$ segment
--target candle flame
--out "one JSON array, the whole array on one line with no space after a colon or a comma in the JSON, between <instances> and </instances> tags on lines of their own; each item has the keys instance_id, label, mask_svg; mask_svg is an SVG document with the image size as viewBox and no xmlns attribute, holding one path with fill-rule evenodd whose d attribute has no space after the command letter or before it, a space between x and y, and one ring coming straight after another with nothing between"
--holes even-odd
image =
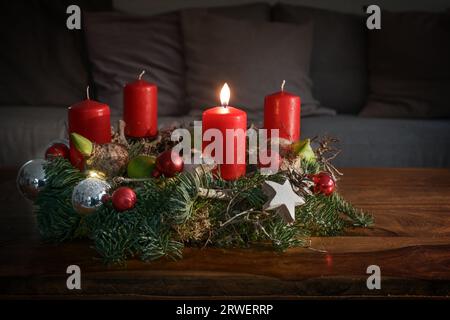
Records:
<instances>
[{"instance_id":1,"label":"candle flame","mask_svg":"<svg viewBox=\"0 0 450 320\"><path fill-rule=\"evenodd\" d=\"M221 105L224 106L228 106L230 98L230 89L227 83L225 83L222 88L220 93L220 97Z\"/></svg>"}]
</instances>

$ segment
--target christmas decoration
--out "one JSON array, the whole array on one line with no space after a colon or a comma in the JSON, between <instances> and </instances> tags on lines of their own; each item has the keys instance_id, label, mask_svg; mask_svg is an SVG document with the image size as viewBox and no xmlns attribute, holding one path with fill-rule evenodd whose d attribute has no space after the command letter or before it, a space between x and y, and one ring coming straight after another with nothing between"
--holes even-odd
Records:
<instances>
[{"instance_id":1,"label":"christmas decoration","mask_svg":"<svg viewBox=\"0 0 450 320\"><path fill-rule=\"evenodd\" d=\"M114 191L114 192L112 196L112 202L115 209L116 210L120 212L128 210L133 208L135 205L137 199L134 190L128 187L121 187Z\"/></svg>"},{"instance_id":2,"label":"christmas decoration","mask_svg":"<svg viewBox=\"0 0 450 320\"><path fill-rule=\"evenodd\" d=\"M278 129L280 138L286 139L292 142L297 141L300 137L300 109L301 101L300 97L291 93L284 91L284 87L287 81L283 80L280 91L266 96L264 100L264 128L269 129Z\"/></svg>"},{"instance_id":3,"label":"christmas decoration","mask_svg":"<svg viewBox=\"0 0 450 320\"><path fill-rule=\"evenodd\" d=\"M216 143L220 142L225 158L228 157L228 161L219 161L217 173L225 180L229 181L238 179L246 174L246 157L245 159L246 146L247 113L239 108L234 107L229 104L231 93L229 86L226 82L221 89L220 96L221 105L206 109L202 114L202 133L204 138L211 129L222 133L222 139L213 141ZM202 152L207 156L212 156L208 150L212 143L206 139L203 139L202 148ZM225 133L230 130L234 131L234 135L231 137ZM227 145L229 145L234 142L234 147L227 150ZM235 141L242 141L236 144Z\"/></svg>"},{"instance_id":4,"label":"christmas decoration","mask_svg":"<svg viewBox=\"0 0 450 320\"><path fill-rule=\"evenodd\" d=\"M334 146L338 143L338 140L332 137L324 136L321 140L317 142L320 145L314 150L316 157L317 161L320 163L323 170L331 174L332 178L337 182L337 177L344 175L330 162L340 154L341 150L340 150ZM316 137L310 141L316 140L318 138Z\"/></svg>"},{"instance_id":5,"label":"christmas decoration","mask_svg":"<svg viewBox=\"0 0 450 320\"><path fill-rule=\"evenodd\" d=\"M128 163L127 172L128 177L133 178L141 178L150 177L155 167L156 158L153 156L141 155L139 155L135 157Z\"/></svg>"},{"instance_id":6,"label":"christmas decoration","mask_svg":"<svg viewBox=\"0 0 450 320\"><path fill-rule=\"evenodd\" d=\"M118 143L96 144L93 143L84 137L76 133L71 133L70 137L75 147L85 158L85 169L92 169L100 171L111 177L122 174L125 170L127 166L129 157L128 151L126 147Z\"/></svg>"},{"instance_id":7,"label":"christmas decoration","mask_svg":"<svg viewBox=\"0 0 450 320\"><path fill-rule=\"evenodd\" d=\"M35 200L40 191L45 187L47 180L45 175L44 166L46 161L42 159L34 159L36 160L31 160L25 163L19 170L16 182L19 190L22 195L26 198L30 200Z\"/></svg>"},{"instance_id":8,"label":"christmas decoration","mask_svg":"<svg viewBox=\"0 0 450 320\"><path fill-rule=\"evenodd\" d=\"M293 190L289 180L286 179L283 184L279 184L273 181L265 181L262 187L264 192L270 199L264 204L263 208L266 210L271 210L276 209L277 214L281 216L286 223L291 223L295 221L295 207L304 204L305 202L304 198L296 194Z\"/></svg>"},{"instance_id":9,"label":"christmas decoration","mask_svg":"<svg viewBox=\"0 0 450 320\"><path fill-rule=\"evenodd\" d=\"M69 107L68 130L71 139L69 161L66 146L54 142L47 149L46 160L31 160L20 169L17 179L17 185L24 196L33 200L39 231L45 240L59 243L80 238L88 238L106 263L124 263L129 257L149 261L163 257L181 258L183 246L247 247L255 243L272 246L275 250L282 251L292 247L309 245L311 236L337 236L352 227L366 227L374 223L371 216L355 208L334 191L341 173L331 162L341 151L334 146L337 140L329 137L300 140L300 97L284 92L284 81L280 92L267 97L265 103L265 129L279 129L279 137L269 135L270 145L278 145L279 154L274 157L275 163L248 165L245 161L269 146L260 137L254 151L246 147L247 113L229 105L230 89L225 83L221 92L221 105L204 111L201 135L203 142L189 153L199 152L207 154L211 146L205 134L211 129L222 132L225 138L218 144L226 152L232 138L234 145L225 156L235 155L226 163L207 162L189 165L184 170L184 160L173 150L178 141L172 140L174 127L158 130L156 98L157 87L141 80L142 73L138 81L125 88L124 121L120 120L117 133L110 125L110 111L107 105L89 99L89 89L86 100ZM229 129L235 130L233 137L226 134Z\"/></svg>"},{"instance_id":10,"label":"christmas decoration","mask_svg":"<svg viewBox=\"0 0 450 320\"><path fill-rule=\"evenodd\" d=\"M337 183L340 174L331 164L334 154L333 139L311 139L310 145L316 157L314 162L292 151L281 154L282 165L279 171L264 176L260 170L247 170L247 174L235 180L227 181L218 175L213 164L193 165L190 171L183 171L183 160L175 156L175 161L171 161L174 143L171 139L171 130L163 128L155 139L135 139L127 141L123 134L114 133L112 142L124 148L131 159L141 155L157 158L155 168L161 175L160 180L149 176L137 177L127 170L103 175L105 167L81 171L77 169L66 159L59 157L53 158L43 163L45 174L45 187L39 193L34 203L40 233L47 241L60 242L78 238L88 238L106 263L122 263L132 257L148 261L164 257L181 258L183 246L247 247L255 243L270 244L275 250L282 251L292 247L309 245L309 236L339 236L349 227L368 227L372 222L371 216L354 208L336 192L327 195L314 192L313 176L325 172ZM86 154L95 153L96 145L85 144ZM108 163L112 158L105 157L98 161ZM115 192L110 196L110 185ZM125 169L129 163L127 159Z\"/></svg>"},{"instance_id":11,"label":"christmas decoration","mask_svg":"<svg viewBox=\"0 0 450 320\"><path fill-rule=\"evenodd\" d=\"M69 153L70 153L69 149L65 144L59 143L54 143L56 144L52 144L49 148L48 147L45 153L45 158L48 159L55 157L62 157L68 159L69 157Z\"/></svg>"},{"instance_id":12,"label":"christmas decoration","mask_svg":"<svg viewBox=\"0 0 450 320\"><path fill-rule=\"evenodd\" d=\"M183 171L188 173L200 175L208 174L214 171L215 170L217 170L217 165L213 162L215 161L211 161L210 164L184 164Z\"/></svg>"},{"instance_id":13,"label":"christmas decoration","mask_svg":"<svg viewBox=\"0 0 450 320\"><path fill-rule=\"evenodd\" d=\"M157 96L158 90L157 86L142 79L142 78L145 73L144 69L140 74L137 80L131 83L126 84L123 91L123 118L127 124L125 130L127 136L136 138L153 137L157 135L158 124L157 120L158 110L158 98Z\"/></svg>"},{"instance_id":14,"label":"christmas decoration","mask_svg":"<svg viewBox=\"0 0 450 320\"><path fill-rule=\"evenodd\" d=\"M93 212L101 206L103 202L102 201L103 196L105 195L110 188L110 186L107 182L97 178L87 178L76 185L73 190L72 197L72 204L75 211L81 214L88 214Z\"/></svg>"},{"instance_id":15,"label":"christmas decoration","mask_svg":"<svg viewBox=\"0 0 450 320\"><path fill-rule=\"evenodd\" d=\"M296 142L292 144L292 148L293 152L301 158L307 161L315 161L316 157L310 143L311 143L310 139L304 139L306 140L301 140Z\"/></svg>"},{"instance_id":16,"label":"christmas decoration","mask_svg":"<svg viewBox=\"0 0 450 320\"><path fill-rule=\"evenodd\" d=\"M331 175L329 173L325 172L321 172L319 173L311 176L314 183L314 192L317 193L321 193L327 196L333 193L335 189L335 182Z\"/></svg>"},{"instance_id":17,"label":"christmas decoration","mask_svg":"<svg viewBox=\"0 0 450 320\"><path fill-rule=\"evenodd\" d=\"M112 142L111 140L110 108L106 104L90 99L89 85L86 89L86 99L72 105L68 109L68 130L69 134L73 133L77 133L85 137L98 144L104 144ZM84 163L82 156L71 143L70 150L70 158L72 165L81 170L83 169Z\"/></svg>"},{"instance_id":18,"label":"christmas decoration","mask_svg":"<svg viewBox=\"0 0 450 320\"><path fill-rule=\"evenodd\" d=\"M162 173L166 177L174 177L178 173L183 171L184 163L182 157L177 153L172 150L167 150L162 153L157 157L156 162L156 167L153 171L153 177L159 177Z\"/></svg>"},{"instance_id":19,"label":"christmas decoration","mask_svg":"<svg viewBox=\"0 0 450 320\"><path fill-rule=\"evenodd\" d=\"M53 140L46 146L46 150L55 144L62 144L68 147L69 149L70 147L69 140L65 138L60 138L62 139L57 139Z\"/></svg>"}]
</instances>

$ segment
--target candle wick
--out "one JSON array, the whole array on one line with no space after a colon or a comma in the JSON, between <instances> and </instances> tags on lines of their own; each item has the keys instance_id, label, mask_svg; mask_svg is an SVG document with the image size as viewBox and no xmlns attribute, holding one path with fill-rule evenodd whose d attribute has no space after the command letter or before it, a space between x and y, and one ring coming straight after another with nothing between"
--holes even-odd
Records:
<instances>
[{"instance_id":1,"label":"candle wick","mask_svg":"<svg viewBox=\"0 0 450 320\"><path fill-rule=\"evenodd\" d=\"M284 87L286 83L285 79L284 81L283 79L281 86L281 91L284 91Z\"/></svg>"},{"instance_id":2,"label":"candle wick","mask_svg":"<svg viewBox=\"0 0 450 320\"><path fill-rule=\"evenodd\" d=\"M141 80L146 71L144 69L140 74L138 78L140 80Z\"/></svg>"},{"instance_id":3,"label":"candle wick","mask_svg":"<svg viewBox=\"0 0 450 320\"><path fill-rule=\"evenodd\" d=\"M89 88L89 84L86 89L86 92L87 100L90 100Z\"/></svg>"}]
</instances>

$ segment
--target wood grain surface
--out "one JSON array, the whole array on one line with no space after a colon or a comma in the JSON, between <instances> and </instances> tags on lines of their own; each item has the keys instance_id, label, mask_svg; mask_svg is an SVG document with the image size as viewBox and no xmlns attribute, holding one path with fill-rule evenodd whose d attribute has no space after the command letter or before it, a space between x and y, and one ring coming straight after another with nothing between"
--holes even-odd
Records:
<instances>
[{"instance_id":1,"label":"wood grain surface","mask_svg":"<svg viewBox=\"0 0 450 320\"><path fill-rule=\"evenodd\" d=\"M5 298L132 298L155 299L188 298L244 298L291 299L315 297L336 298L369 297L419 297L423 296L445 298L450 296L450 169L358 169L343 169L345 175L339 183L339 190L348 201L374 214L375 224L371 229L351 229L344 236L325 238L311 238L311 248L296 248L280 254L263 247L247 249L188 248L184 250L184 259L178 261L164 260L148 263L132 260L124 267L110 267L103 265L87 240L57 245L42 243L31 208L31 204L22 199L15 187L15 169L0 169L0 192L0 297ZM82 273L82 290L71 291L66 288L66 267L72 264L80 265ZM366 268L373 263L381 268L381 290L368 290L366 284Z\"/></svg>"}]
</instances>

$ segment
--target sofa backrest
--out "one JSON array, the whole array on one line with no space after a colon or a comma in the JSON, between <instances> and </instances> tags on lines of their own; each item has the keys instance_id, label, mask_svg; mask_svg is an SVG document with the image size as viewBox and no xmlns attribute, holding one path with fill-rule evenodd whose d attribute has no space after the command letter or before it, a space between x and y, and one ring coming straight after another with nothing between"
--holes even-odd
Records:
<instances>
[{"instance_id":1,"label":"sofa backrest","mask_svg":"<svg viewBox=\"0 0 450 320\"><path fill-rule=\"evenodd\" d=\"M123 88L125 84L134 81L142 70L146 70L145 80L158 84L158 111L160 116L179 116L189 112L185 96L185 59L182 33L180 29L180 12L173 12L149 17L131 14L114 13L94 13L85 15L84 24L88 54L91 65L93 78L97 93L97 98L110 105L113 114L121 114L123 102ZM235 7L216 7L209 9L191 9L200 13L206 12L231 19L258 21L270 21L270 6L266 4L251 4Z\"/></svg>"},{"instance_id":2,"label":"sofa backrest","mask_svg":"<svg viewBox=\"0 0 450 320\"><path fill-rule=\"evenodd\" d=\"M273 20L281 22L303 24L308 21L312 21L314 28L313 45L311 58L310 73L313 84L313 94L322 106L333 109L340 113L358 113L364 105L367 94L367 81L368 77L367 66L367 35L364 18L360 15L349 14L321 9L283 4L277 4L273 9Z\"/></svg>"},{"instance_id":3,"label":"sofa backrest","mask_svg":"<svg viewBox=\"0 0 450 320\"><path fill-rule=\"evenodd\" d=\"M361 107L366 94L365 89L367 75L365 73L365 45L358 18L354 16L317 9L284 5L271 6L265 2L237 6L215 7L200 10L234 19L265 21L274 20L287 23L302 24L306 20L312 20L315 25L315 34L311 65L311 75L313 82L313 94L322 106L335 109L339 112L357 113ZM59 103L64 107L84 98L83 93L93 70L94 89L100 90L98 97L107 101L117 113L121 111L121 94L117 93L125 83L134 80L131 76L139 73L141 65L151 68L157 73L161 59L145 64L138 60L121 63L134 56L129 54L115 60L112 56L116 50L109 49L115 45L120 46L120 30L108 34L107 28L100 41L88 42L87 56L96 54L96 60L90 59L94 64L85 65L80 62L86 54L82 45L76 46L59 45L57 51L44 40L37 41L42 49L34 52L49 50L53 57L53 62L48 61L45 66L38 66L44 70L25 73L28 78L28 90L36 84L34 91L16 94L16 100L11 93L20 87L11 82L12 77L5 77L8 81L7 85L12 86L2 102L9 105L54 105ZM154 80L162 85L160 93L170 95L172 99L162 99L178 102L167 109L161 111L161 115L176 115L186 113L183 103L183 51L179 55L167 54L165 63L171 64L170 58L177 58L170 68L162 67L162 74L157 74ZM182 38L172 31L170 41L155 42L153 50L151 42L140 49L150 51L148 60L157 53L164 53L164 44L169 53L174 51L174 40L178 51L182 50ZM15 63L10 65L16 66L16 73L12 72L18 80L21 76L20 67L43 61L27 55L15 55ZM60 35L66 39L74 34L60 27ZM105 49L106 53L102 55L100 46L108 41L104 37L109 38L112 43ZM57 77L62 81L49 81L53 73L47 71L56 69L58 73ZM66 16L65 11L61 10L56 18L60 25ZM171 30L179 27L179 20L175 18L164 22L174 24ZM76 66L77 72L61 67L58 62L65 61L63 65ZM18 29L17 40L21 39L20 32L29 37L29 30ZM180 81L174 84L172 80L174 73L179 74ZM47 81L34 81L46 72ZM117 53L120 54L133 48L123 48ZM164 70L169 70L168 77L164 78ZM48 24L56 24L56 21L48 20ZM100 61L102 65L100 69L95 63ZM113 18L110 23L115 24L117 19ZM19 61L21 57L26 57L26 61ZM72 80L76 74L77 81ZM173 70L174 66L181 70ZM3 59L4 64L9 62Z\"/></svg>"}]
</instances>

